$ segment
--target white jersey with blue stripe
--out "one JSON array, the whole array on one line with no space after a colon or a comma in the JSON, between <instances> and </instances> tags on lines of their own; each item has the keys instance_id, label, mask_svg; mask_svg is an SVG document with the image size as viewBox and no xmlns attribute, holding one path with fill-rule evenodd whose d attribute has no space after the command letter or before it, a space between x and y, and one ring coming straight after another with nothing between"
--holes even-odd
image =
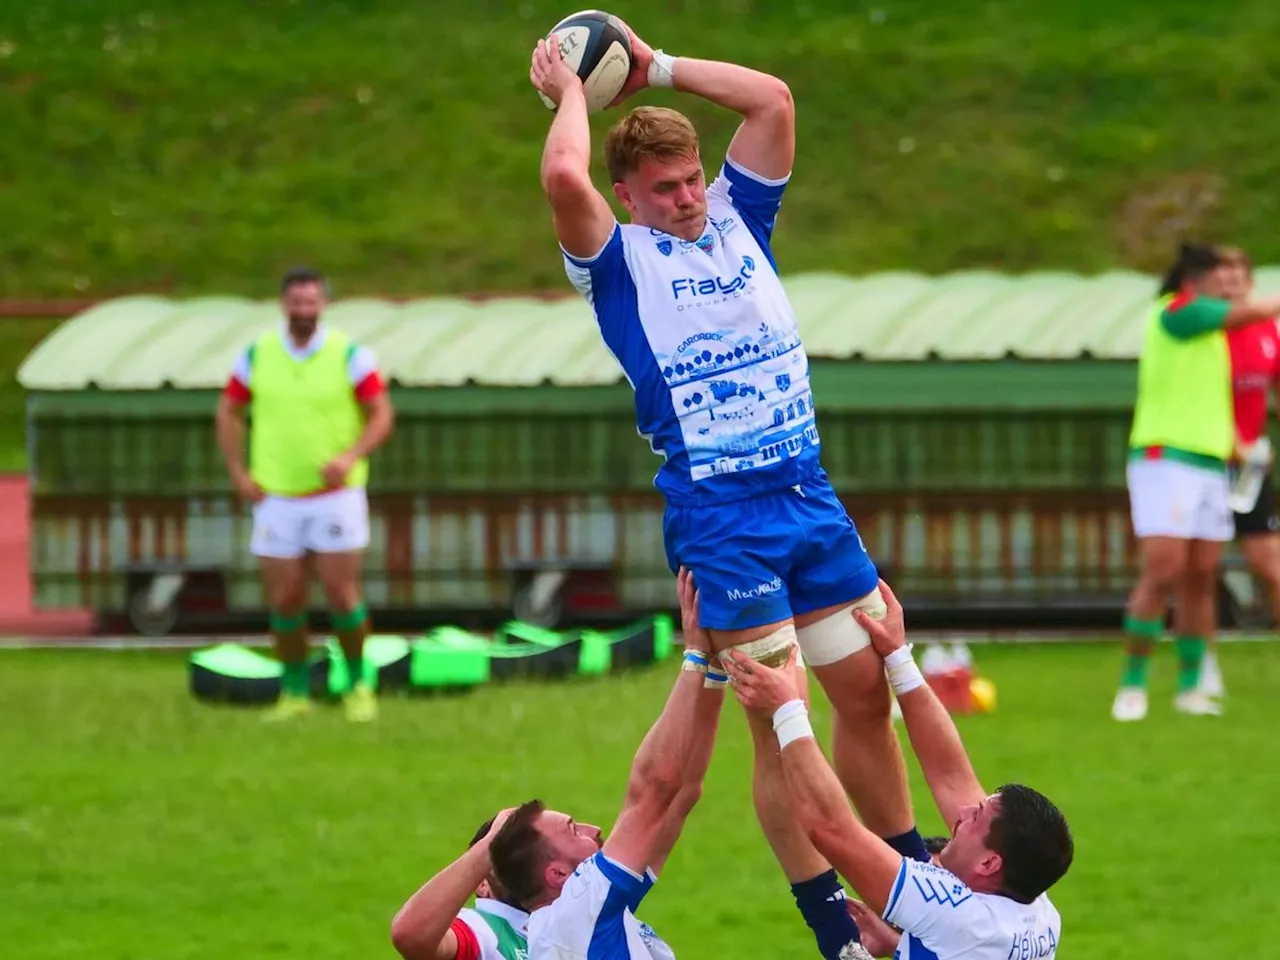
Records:
<instances>
[{"instance_id":1,"label":"white jersey with blue stripe","mask_svg":"<svg viewBox=\"0 0 1280 960\"><path fill-rule=\"evenodd\" d=\"M675 960L672 949L633 915L656 879L652 872L639 876L606 857L601 851L580 864L565 884L556 900L532 913L528 925L529 960Z\"/></svg>"},{"instance_id":2,"label":"white jersey with blue stripe","mask_svg":"<svg viewBox=\"0 0 1280 960\"><path fill-rule=\"evenodd\" d=\"M1003 896L973 892L956 875L935 864L904 859L883 915L884 919L904 931L894 958L903 960L1053 960L1061 935L1061 916L1045 894L1027 905Z\"/></svg>"},{"instance_id":3,"label":"white jersey with blue stripe","mask_svg":"<svg viewBox=\"0 0 1280 960\"><path fill-rule=\"evenodd\" d=\"M787 180L765 180L728 160L706 192L707 226L701 238L691 242L645 226L617 224L601 251L588 260L565 255L567 275L593 308L603 339L634 388L638 431L665 460L654 482L671 502L699 503L731 500L795 486L818 469L818 440L809 381L809 366L793 312L776 271L769 242Z\"/></svg>"}]
</instances>

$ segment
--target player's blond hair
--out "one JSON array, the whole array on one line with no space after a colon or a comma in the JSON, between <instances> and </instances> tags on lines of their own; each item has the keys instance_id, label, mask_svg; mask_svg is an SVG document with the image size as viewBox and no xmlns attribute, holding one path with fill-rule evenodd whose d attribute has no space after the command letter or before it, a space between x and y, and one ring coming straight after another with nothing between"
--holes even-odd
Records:
<instances>
[{"instance_id":1,"label":"player's blond hair","mask_svg":"<svg viewBox=\"0 0 1280 960\"><path fill-rule=\"evenodd\" d=\"M699 138L690 120L678 111L663 107L641 106L632 110L609 131L604 144L605 162L612 182L621 182L628 175L635 172L644 158L665 161L699 156Z\"/></svg>"}]
</instances>

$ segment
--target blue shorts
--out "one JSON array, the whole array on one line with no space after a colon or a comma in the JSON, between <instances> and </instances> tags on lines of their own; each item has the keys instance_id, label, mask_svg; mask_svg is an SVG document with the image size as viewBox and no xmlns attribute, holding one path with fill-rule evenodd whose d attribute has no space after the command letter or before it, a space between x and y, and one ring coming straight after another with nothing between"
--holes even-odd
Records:
<instances>
[{"instance_id":1,"label":"blue shorts","mask_svg":"<svg viewBox=\"0 0 1280 960\"><path fill-rule=\"evenodd\" d=\"M667 506L664 517L664 540L668 562L673 572L683 565L691 571L700 596L700 616L704 627L721 630L740 630L773 623L826 607L850 603L874 591L880 575L865 549L856 528L823 472L795 488L739 501L701 506Z\"/></svg>"}]
</instances>

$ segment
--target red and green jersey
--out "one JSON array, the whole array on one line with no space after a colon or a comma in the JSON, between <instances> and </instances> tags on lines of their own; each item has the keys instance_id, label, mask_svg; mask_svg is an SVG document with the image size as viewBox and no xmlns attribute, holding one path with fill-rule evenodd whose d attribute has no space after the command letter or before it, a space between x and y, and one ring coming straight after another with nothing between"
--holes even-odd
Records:
<instances>
[{"instance_id":1,"label":"red and green jersey","mask_svg":"<svg viewBox=\"0 0 1280 960\"><path fill-rule=\"evenodd\" d=\"M1237 434L1243 444L1252 444L1265 432L1268 404L1268 392L1280 379L1280 328L1274 320L1235 327L1227 332L1231 359L1234 411Z\"/></svg>"}]
</instances>

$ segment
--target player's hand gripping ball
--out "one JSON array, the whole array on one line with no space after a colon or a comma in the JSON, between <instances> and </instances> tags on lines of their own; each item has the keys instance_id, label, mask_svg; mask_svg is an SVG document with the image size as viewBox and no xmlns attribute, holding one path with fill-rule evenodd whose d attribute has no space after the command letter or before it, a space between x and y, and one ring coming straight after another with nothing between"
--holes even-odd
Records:
<instances>
[{"instance_id":1,"label":"player's hand gripping ball","mask_svg":"<svg viewBox=\"0 0 1280 960\"><path fill-rule=\"evenodd\" d=\"M619 18L598 10L585 10L568 16L555 25L546 39L556 49L551 51L554 68L555 50L558 50L559 59L574 72L583 85L589 113L596 113L608 107L620 93L630 74L632 62L632 46L629 30ZM534 75L534 83L543 102L549 109L556 110L559 97ZM535 74L538 66L535 53Z\"/></svg>"}]
</instances>

